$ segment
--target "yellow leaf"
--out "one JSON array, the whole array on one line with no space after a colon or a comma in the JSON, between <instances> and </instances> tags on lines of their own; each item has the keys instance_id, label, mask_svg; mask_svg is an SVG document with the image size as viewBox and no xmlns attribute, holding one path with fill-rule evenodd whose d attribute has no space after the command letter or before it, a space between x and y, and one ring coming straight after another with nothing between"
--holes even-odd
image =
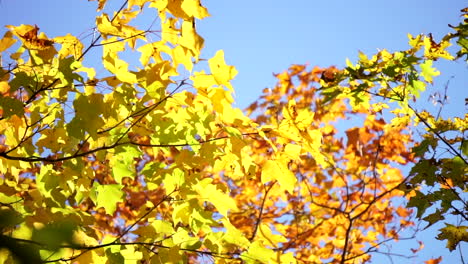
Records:
<instances>
[{"instance_id":1,"label":"yellow leaf","mask_svg":"<svg viewBox=\"0 0 468 264\"><path fill-rule=\"evenodd\" d=\"M149 1L150 0L129 0L128 5L128 7L137 6L141 9L144 5L145 3Z\"/></svg>"},{"instance_id":2,"label":"yellow leaf","mask_svg":"<svg viewBox=\"0 0 468 264\"><path fill-rule=\"evenodd\" d=\"M53 38L54 42L58 43L62 45L62 47L59 52L59 57L61 58L65 58L70 55L73 55L76 59L82 55L82 51L84 47L80 40L74 36L68 34L65 36Z\"/></svg>"},{"instance_id":3,"label":"yellow leaf","mask_svg":"<svg viewBox=\"0 0 468 264\"><path fill-rule=\"evenodd\" d=\"M0 41L0 52L2 52L9 48L12 45L17 41L11 37L13 37L13 35L11 31L7 31L4 35L2 39Z\"/></svg>"},{"instance_id":4,"label":"yellow leaf","mask_svg":"<svg viewBox=\"0 0 468 264\"><path fill-rule=\"evenodd\" d=\"M189 50L181 46L176 46L172 51L172 55L174 66L175 67L176 67L180 64L184 65L185 67L188 71L192 71L193 67L192 59L192 55Z\"/></svg>"},{"instance_id":5,"label":"yellow leaf","mask_svg":"<svg viewBox=\"0 0 468 264\"><path fill-rule=\"evenodd\" d=\"M227 216L227 210L238 211L238 208L234 199L227 194L216 188L216 186L210 183L213 179L206 178L200 182L194 187L202 199L206 200L212 203L216 208L222 216Z\"/></svg>"},{"instance_id":6,"label":"yellow leaf","mask_svg":"<svg viewBox=\"0 0 468 264\"><path fill-rule=\"evenodd\" d=\"M236 76L238 72L237 71L234 66L230 66L226 65L224 58L224 51L222 50L218 50L220 51L217 51L214 57L209 60L209 66L212 74L219 85L223 85L231 89L232 89L232 87L229 82L231 80Z\"/></svg>"},{"instance_id":7,"label":"yellow leaf","mask_svg":"<svg viewBox=\"0 0 468 264\"><path fill-rule=\"evenodd\" d=\"M248 247L250 243L248 239L246 238L245 237L243 233L230 223L228 219L224 218L220 221L222 221L223 225L226 230L225 234L223 235L223 239L228 242L241 247L246 248Z\"/></svg>"},{"instance_id":8,"label":"yellow leaf","mask_svg":"<svg viewBox=\"0 0 468 264\"><path fill-rule=\"evenodd\" d=\"M433 42L432 37L425 37L423 41L424 43L424 56L428 58L428 59L435 60L438 58L443 58L448 60L452 60L455 58L445 49L451 46L450 42L448 41L442 41L438 44Z\"/></svg>"},{"instance_id":9,"label":"yellow leaf","mask_svg":"<svg viewBox=\"0 0 468 264\"><path fill-rule=\"evenodd\" d=\"M82 67L81 67L75 71L78 72L85 72L87 75L89 80L93 80L95 78L96 74L96 72L94 68ZM92 83L88 84L91 85L92 85Z\"/></svg>"},{"instance_id":10,"label":"yellow leaf","mask_svg":"<svg viewBox=\"0 0 468 264\"><path fill-rule=\"evenodd\" d=\"M258 236L262 239L262 242L266 245L273 247L277 247L278 243L286 242L288 241L283 235L279 234L274 234L268 225L263 223L259 225L257 232Z\"/></svg>"},{"instance_id":11,"label":"yellow leaf","mask_svg":"<svg viewBox=\"0 0 468 264\"><path fill-rule=\"evenodd\" d=\"M276 263L276 261L272 262L274 255L275 257L275 253L272 249L266 248L266 247L262 245L260 241L254 241L250 246L248 250L248 251L241 255L241 258L248 260L254 259L259 261L262 263Z\"/></svg>"},{"instance_id":12,"label":"yellow leaf","mask_svg":"<svg viewBox=\"0 0 468 264\"><path fill-rule=\"evenodd\" d=\"M423 42L421 41L422 35L418 35L414 37L410 34L408 32L407 36L409 40L409 45L418 50L419 50L420 47L423 46Z\"/></svg>"},{"instance_id":13,"label":"yellow leaf","mask_svg":"<svg viewBox=\"0 0 468 264\"><path fill-rule=\"evenodd\" d=\"M181 37L179 41L179 44L185 47L193 52L195 58L198 58L198 56L204 44L204 39L196 33L194 21L185 21L182 23L182 27L181 31L182 31Z\"/></svg>"},{"instance_id":14,"label":"yellow leaf","mask_svg":"<svg viewBox=\"0 0 468 264\"><path fill-rule=\"evenodd\" d=\"M0 263L7 263L8 259L11 259L11 253L8 249L4 248L1 248L0 251Z\"/></svg>"},{"instance_id":15,"label":"yellow leaf","mask_svg":"<svg viewBox=\"0 0 468 264\"><path fill-rule=\"evenodd\" d=\"M164 45L164 41L156 41L158 42L154 42L146 44L138 48L137 51L141 52L140 63L143 65L147 65L152 57L154 59L156 63L162 62L163 60L161 56L161 52L163 52L167 54L171 54L173 52L172 51L168 46Z\"/></svg>"},{"instance_id":16,"label":"yellow leaf","mask_svg":"<svg viewBox=\"0 0 468 264\"><path fill-rule=\"evenodd\" d=\"M189 203L187 202L185 203L176 205L174 208L172 216L174 222L176 223L180 222L185 224L189 224L190 215L192 214L192 210Z\"/></svg>"},{"instance_id":17,"label":"yellow leaf","mask_svg":"<svg viewBox=\"0 0 468 264\"><path fill-rule=\"evenodd\" d=\"M189 18L183 9L181 8L182 2L186 1L184 0L170 0L172 1L168 1L167 5L166 10L167 11L175 17L179 19L179 18L183 19L187 19Z\"/></svg>"},{"instance_id":18,"label":"yellow leaf","mask_svg":"<svg viewBox=\"0 0 468 264\"><path fill-rule=\"evenodd\" d=\"M0 84L0 93L7 93L5 92L9 91L10 87L8 83L6 82L1 81Z\"/></svg>"},{"instance_id":19,"label":"yellow leaf","mask_svg":"<svg viewBox=\"0 0 468 264\"><path fill-rule=\"evenodd\" d=\"M75 259L74 258L74 263L85 264L91 263L100 264L104 264L107 262L107 258L103 256L98 255L96 250L88 250L90 251L86 251L81 255L79 255L79 257Z\"/></svg>"},{"instance_id":20,"label":"yellow leaf","mask_svg":"<svg viewBox=\"0 0 468 264\"><path fill-rule=\"evenodd\" d=\"M109 35L117 36L121 36L122 32L120 28L112 24L107 14L102 14L101 16L97 17L96 16L96 21L97 29L101 32L105 39Z\"/></svg>"},{"instance_id":21,"label":"yellow leaf","mask_svg":"<svg viewBox=\"0 0 468 264\"><path fill-rule=\"evenodd\" d=\"M126 245L125 248L120 250L121 255L124 257L125 261L126 264L135 264L139 263L138 259L139 260L143 258L143 256L142 252L138 251L135 250L135 245Z\"/></svg>"},{"instance_id":22,"label":"yellow leaf","mask_svg":"<svg viewBox=\"0 0 468 264\"><path fill-rule=\"evenodd\" d=\"M200 0L184 0L182 3L181 7L188 16L193 17L200 19L202 19L209 16L208 10L204 7L201 4Z\"/></svg>"},{"instance_id":23,"label":"yellow leaf","mask_svg":"<svg viewBox=\"0 0 468 264\"><path fill-rule=\"evenodd\" d=\"M299 159L299 157L301 153L302 148L300 145L294 144L287 144L284 149L285 154L286 154L290 159L295 160Z\"/></svg>"},{"instance_id":24,"label":"yellow leaf","mask_svg":"<svg viewBox=\"0 0 468 264\"><path fill-rule=\"evenodd\" d=\"M291 172L287 166L287 160L269 160L265 162L262 168L261 179L262 183L265 183L274 180L278 181L282 189L288 191L289 193L293 193L294 188L297 181L295 175Z\"/></svg>"},{"instance_id":25,"label":"yellow leaf","mask_svg":"<svg viewBox=\"0 0 468 264\"><path fill-rule=\"evenodd\" d=\"M216 85L216 81L213 76L214 75L207 74L203 71L199 72L195 72L190 78L193 82L193 86L197 89L198 92L205 96L207 96L207 89L212 87Z\"/></svg>"},{"instance_id":26,"label":"yellow leaf","mask_svg":"<svg viewBox=\"0 0 468 264\"><path fill-rule=\"evenodd\" d=\"M95 238L89 236L84 232L81 230L77 230L73 235L73 241L79 245L86 246L96 245L98 243Z\"/></svg>"},{"instance_id":27,"label":"yellow leaf","mask_svg":"<svg viewBox=\"0 0 468 264\"><path fill-rule=\"evenodd\" d=\"M117 54L111 54L111 53L106 55L103 59L103 63L104 67L116 76L119 81L130 83L135 83L137 82L136 75L128 70L128 63L123 60L119 59L116 55Z\"/></svg>"},{"instance_id":28,"label":"yellow leaf","mask_svg":"<svg viewBox=\"0 0 468 264\"><path fill-rule=\"evenodd\" d=\"M149 6L149 7L156 8L157 8L159 12L164 11L166 8L168 4L168 0L160 0L156 1L151 1L150 5Z\"/></svg>"},{"instance_id":29,"label":"yellow leaf","mask_svg":"<svg viewBox=\"0 0 468 264\"><path fill-rule=\"evenodd\" d=\"M107 1L108 0L95 0L94 1L98 1L98 6L96 11L98 12L102 10L104 7ZM93 1L93 0L87 0L89 1Z\"/></svg>"}]
</instances>

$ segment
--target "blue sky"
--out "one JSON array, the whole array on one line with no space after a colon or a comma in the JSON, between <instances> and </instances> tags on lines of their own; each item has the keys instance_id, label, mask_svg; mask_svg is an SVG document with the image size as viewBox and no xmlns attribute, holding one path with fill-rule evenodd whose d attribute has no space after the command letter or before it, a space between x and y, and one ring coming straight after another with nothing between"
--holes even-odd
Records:
<instances>
[{"instance_id":1,"label":"blue sky","mask_svg":"<svg viewBox=\"0 0 468 264\"><path fill-rule=\"evenodd\" d=\"M456 25L460 22L459 10L467 6L467 2L460 0L441 1L431 0L402 0L386 1L364 0L349 1L341 0L318 1L302 0L279 1L275 0L238 0L234 1L202 0L212 16L196 24L198 31L205 39L204 58L211 58L219 48L224 50L227 63L236 67L239 73L233 82L236 92L236 104L240 107L245 107L259 96L263 88L272 86L276 83L272 73L278 73L286 69L292 64L307 64L326 67L331 65L344 66L346 57L355 62L359 50L370 55L383 48L393 51L407 49L407 33L415 34L432 32L437 41L450 30L446 24ZM71 34L89 33L94 24L95 8L97 4L82 0L0 0L0 25L37 24L50 37ZM437 79L432 89L440 89L450 80L449 94L451 103L443 110L443 115L465 114L464 98L468 96L466 89L468 78L466 62L450 63L436 62L443 75ZM443 263L460 263L458 252L449 253L445 248L445 243L433 239L437 232L437 227L432 227L418 238L425 241L426 246L420 254L420 258L411 260L394 258L395 263L420 263L430 257L444 256ZM394 244L394 249L407 251L408 243ZM387 258L380 258L374 263L390 263ZM120 6L122 0L109 0ZM463 249L468 250L466 242ZM421 105L429 104L425 100Z\"/></svg>"}]
</instances>

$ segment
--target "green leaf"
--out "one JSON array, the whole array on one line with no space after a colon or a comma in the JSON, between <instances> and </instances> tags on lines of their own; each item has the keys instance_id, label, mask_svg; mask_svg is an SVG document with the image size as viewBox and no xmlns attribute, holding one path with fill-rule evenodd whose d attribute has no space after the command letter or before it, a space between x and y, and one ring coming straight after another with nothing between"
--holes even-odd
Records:
<instances>
[{"instance_id":1,"label":"green leaf","mask_svg":"<svg viewBox=\"0 0 468 264\"><path fill-rule=\"evenodd\" d=\"M421 218L424 213L428 207L429 208L431 205L431 204L428 200L424 194L419 191L416 191L416 196L411 197L410 200L407 205L409 207L416 207L417 209L417 217L420 218Z\"/></svg>"},{"instance_id":2,"label":"green leaf","mask_svg":"<svg viewBox=\"0 0 468 264\"><path fill-rule=\"evenodd\" d=\"M428 225L424 228L427 228L437 222L441 220L443 220L446 218L443 216L443 212L440 210L436 210L436 212L432 213L422 219L428 222Z\"/></svg>"},{"instance_id":3,"label":"green leaf","mask_svg":"<svg viewBox=\"0 0 468 264\"><path fill-rule=\"evenodd\" d=\"M1 209L0 210L0 232L3 232L4 228L13 227L23 222L23 219L19 213L15 211L10 209L3 208Z\"/></svg>"},{"instance_id":4,"label":"green leaf","mask_svg":"<svg viewBox=\"0 0 468 264\"><path fill-rule=\"evenodd\" d=\"M112 174L117 183L121 184L124 177L134 177L135 173L135 157L137 157L141 154L136 147L132 146L123 146L116 149L116 154L112 160Z\"/></svg>"},{"instance_id":5,"label":"green leaf","mask_svg":"<svg viewBox=\"0 0 468 264\"><path fill-rule=\"evenodd\" d=\"M449 224L445 223L446 227L443 228L439 230L440 232L436 238L439 240L443 240L447 239L447 245L446 247L451 251L455 250L457 246L461 241L468 242L468 226L456 226Z\"/></svg>"},{"instance_id":6,"label":"green leaf","mask_svg":"<svg viewBox=\"0 0 468 264\"><path fill-rule=\"evenodd\" d=\"M106 213L111 215L116 211L117 202L120 202L125 197L125 193L122 190L122 185L118 184L100 185L98 184L92 187L95 194L95 199L96 207L105 207Z\"/></svg>"},{"instance_id":7,"label":"green leaf","mask_svg":"<svg viewBox=\"0 0 468 264\"><path fill-rule=\"evenodd\" d=\"M417 145L418 146L413 147L412 152L416 154L416 155L420 157L424 157L424 154L429 151L429 146L433 145L430 140L426 139L424 139L424 140Z\"/></svg>"},{"instance_id":8,"label":"green leaf","mask_svg":"<svg viewBox=\"0 0 468 264\"><path fill-rule=\"evenodd\" d=\"M416 96L414 97L419 98L420 94L420 92L422 92L426 90L426 83L422 82L424 81L416 80L412 80L411 82L410 80L410 84L411 85L407 86L409 91L410 91L410 94Z\"/></svg>"},{"instance_id":9,"label":"green leaf","mask_svg":"<svg viewBox=\"0 0 468 264\"><path fill-rule=\"evenodd\" d=\"M62 84L60 85L65 86L71 83L75 80L80 81L78 82L83 82L83 77L78 74L73 71L75 71L79 68L81 68L81 63L77 61L75 61L74 57L71 56L66 58L59 60L59 67L58 65L59 70L56 77L60 79ZM63 88L59 90L67 90ZM61 94L66 95L66 92Z\"/></svg>"},{"instance_id":10,"label":"green leaf","mask_svg":"<svg viewBox=\"0 0 468 264\"><path fill-rule=\"evenodd\" d=\"M122 264L126 263L125 262L125 260L121 253L119 251L121 250L117 250L113 249L116 247L108 247L105 252L108 259L109 263Z\"/></svg>"},{"instance_id":11,"label":"green leaf","mask_svg":"<svg viewBox=\"0 0 468 264\"><path fill-rule=\"evenodd\" d=\"M76 228L76 225L68 221L61 222L57 222L49 224L44 227L40 229L33 230L32 240L40 243L46 245L48 249L55 250L59 249L61 245L65 244L72 245L74 244L73 239L73 235Z\"/></svg>"},{"instance_id":12,"label":"green leaf","mask_svg":"<svg viewBox=\"0 0 468 264\"><path fill-rule=\"evenodd\" d=\"M92 94L88 96L80 95L73 101L73 105L75 110L75 118L69 123L78 122L78 123L73 125L78 127L77 128L88 132L93 138L97 136L98 129L102 128L105 124L103 120L100 116L105 110L106 106L103 102L103 94ZM73 135L73 128L69 128L67 127L69 135Z\"/></svg>"},{"instance_id":13,"label":"green leaf","mask_svg":"<svg viewBox=\"0 0 468 264\"><path fill-rule=\"evenodd\" d=\"M463 154L467 157L468 157L468 140L466 140L462 142L461 146L461 150Z\"/></svg>"},{"instance_id":14,"label":"green leaf","mask_svg":"<svg viewBox=\"0 0 468 264\"><path fill-rule=\"evenodd\" d=\"M2 118L7 118L13 115L22 116L24 113L24 106L22 102L14 98L0 96L0 107L3 111Z\"/></svg>"},{"instance_id":15,"label":"green leaf","mask_svg":"<svg viewBox=\"0 0 468 264\"><path fill-rule=\"evenodd\" d=\"M419 184L423 182L430 186L434 186L434 185L437 181L437 173L438 167L433 165L433 161L424 159L422 160L421 160L417 163L411 168L410 175L414 175L412 179L411 178L411 183L415 184Z\"/></svg>"}]
</instances>

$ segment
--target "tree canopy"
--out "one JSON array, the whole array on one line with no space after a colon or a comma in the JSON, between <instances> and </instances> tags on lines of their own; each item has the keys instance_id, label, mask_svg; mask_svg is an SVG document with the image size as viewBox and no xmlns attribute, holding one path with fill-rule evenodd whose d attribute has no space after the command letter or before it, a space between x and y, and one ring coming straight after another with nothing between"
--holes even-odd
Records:
<instances>
[{"instance_id":1,"label":"tree canopy","mask_svg":"<svg viewBox=\"0 0 468 264\"><path fill-rule=\"evenodd\" d=\"M414 103L440 73L433 64L438 60L467 63L468 55L468 9L462 10L463 18L459 25L448 27L446 36L409 35L409 49L395 52L381 50L371 55L360 53L357 62L347 61L345 68L295 65L276 75L277 85L263 91L262 95L245 110L234 107L234 87L230 84L238 70L225 62L223 49L206 60L202 52L205 40L197 32L197 21L209 16L208 9L197 0L127 0L111 13L104 10L107 0L98 0L95 31L88 46L76 35L48 36L36 25L9 25L0 42L0 263L195 263L209 260L218 263L365 263L388 242L404 239L403 231L421 221L429 226L442 221L445 225L434 239L445 240L452 251L468 240L468 170L467 113L444 119L433 112L417 109ZM144 9L156 17L150 25L135 24ZM431 259L426 263L439 263L442 259Z\"/></svg>"}]
</instances>

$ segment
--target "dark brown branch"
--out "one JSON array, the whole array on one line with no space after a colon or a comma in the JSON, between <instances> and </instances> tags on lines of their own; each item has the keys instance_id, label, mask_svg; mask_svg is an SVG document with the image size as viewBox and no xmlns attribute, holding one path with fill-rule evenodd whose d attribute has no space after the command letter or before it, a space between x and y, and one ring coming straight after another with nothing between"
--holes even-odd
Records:
<instances>
[{"instance_id":1,"label":"dark brown branch","mask_svg":"<svg viewBox=\"0 0 468 264\"><path fill-rule=\"evenodd\" d=\"M128 227L124 229L124 231L111 243L114 243L118 241L124 236L134 227L139 223L151 213L165 201L169 200L171 195L178 190L175 189L170 193L166 195L156 204L149 210L139 218L132 224Z\"/></svg>"},{"instance_id":2,"label":"dark brown branch","mask_svg":"<svg viewBox=\"0 0 468 264\"><path fill-rule=\"evenodd\" d=\"M139 36L144 35L147 33L148 33L153 31L149 30L150 29L146 30L137 34L129 36L130 37L125 37L117 40L104 43L99 44L95 44L94 47L102 46L107 45L124 41L128 39L134 38Z\"/></svg>"},{"instance_id":3,"label":"dark brown branch","mask_svg":"<svg viewBox=\"0 0 468 264\"><path fill-rule=\"evenodd\" d=\"M258 230L259 225L260 225L263 213L265 202L267 198L269 192L272 188L276 182L275 182L270 185L271 186L266 187L264 184L265 193L260 206L259 215L256 222L253 233L249 239L249 241L253 241L253 240L255 237Z\"/></svg>"},{"instance_id":4,"label":"dark brown branch","mask_svg":"<svg viewBox=\"0 0 468 264\"><path fill-rule=\"evenodd\" d=\"M352 230L353 219L348 214L347 216L349 220L349 224L348 227L346 231L345 239L345 243L343 249L343 251L341 257L340 264L344 264L346 260L346 256L348 252L347 249L349 243L351 228Z\"/></svg>"},{"instance_id":5,"label":"dark brown branch","mask_svg":"<svg viewBox=\"0 0 468 264\"><path fill-rule=\"evenodd\" d=\"M145 116L170 98L178 90L185 84L185 80L182 80L180 84L172 91L166 96L153 105L143 108L132 113L125 118L118 122L114 125L110 127L97 132L97 134L100 134L108 132L119 126L121 124L133 117L134 117L138 116L137 120L133 123L132 124L123 135L125 135L128 133L129 129L135 125Z\"/></svg>"},{"instance_id":6,"label":"dark brown branch","mask_svg":"<svg viewBox=\"0 0 468 264\"><path fill-rule=\"evenodd\" d=\"M48 85L40 88L34 91L32 95L30 97L24 104L25 106L32 102L36 97L38 94L51 88L54 84L60 80L57 77L55 80Z\"/></svg>"},{"instance_id":7,"label":"dark brown branch","mask_svg":"<svg viewBox=\"0 0 468 264\"><path fill-rule=\"evenodd\" d=\"M460 152L455 149L446 139L442 137L440 133L439 133L423 118L420 115L416 110L409 105L408 106L423 124L433 133L452 151L453 151L454 155L458 156L466 165L468 165L468 161L462 156Z\"/></svg>"},{"instance_id":8,"label":"dark brown branch","mask_svg":"<svg viewBox=\"0 0 468 264\"><path fill-rule=\"evenodd\" d=\"M344 264L347 260L346 256L348 252L347 249L349 243L351 228L352 230L352 225L353 221L359 218L369 210L374 203L381 199L388 194L395 190L399 188L400 184L392 188L383 192L379 195L374 197L372 201L368 203L365 209L359 213L351 217L351 213L355 210L362 205L362 203L357 205L348 212L347 211L346 215L349 221L349 225L346 231L345 242L340 262L340 264ZM403 179L402 183L406 181L408 177L407 177Z\"/></svg>"},{"instance_id":9,"label":"dark brown branch","mask_svg":"<svg viewBox=\"0 0 468 264\"><path fill-rule=\"evenodd\" d=\"M355 255L348 258L344 261L349 261L357 258L370 253L375 253L384 254L401 257L408 258L412 258L412 256L408 256L401 254L386 252L381 252L376 249L378 248L385 243L395 240L394 238L389 238L381 241L372 246L371 246L365 251L360 254ZM400 241L405 240L411 240L415 238L416 232L414 232L412 236L400 238L399 236L398 240ZM399 232L403 229L401 228L400 228Z\"/></svg>"},{"instance_id":10,"label":"dark brown branch","mask_svg":"<svg viewBox=\"0 0 468 264\"><path fill-rule=\"evenodd\" d=\"M143 144L135 142L130 141L126 142L117 142L111 145L98 147L94 149L84 152L67 156L57 158L39 157L35 156L27 157L11 156L6 152L0 152L0 157L11 160L16 160L28 162L59 162L86 156L94 153L99 151L106 150L114 148L118 146L127 145L133 145L145 147L158 147L162 148L173 147L185 147L201 145L208 142L225 139L229 138L229 136L223 136L216 138L210 139L203 141L199 141L196 143L190 143L168 144ZM252 133L248 133L242 134L243 136L254 135L258 135L258 133L254 132Z\"/></svg>"},{"instance_id":11,"label":"dark brown branch","mask_svg":"<svg viewBox=\"0 0 468 264\"><path fill-rule=\"evenodd\" d=\"M85 51L76 59L76 61L80 61L85 55L86 54L91 50L91 48L95 47L97 42L99 41L102 36L102 34L99 34L94 41L92 41L91 45L87 47ZM123 9L124 9L128 2L128 0L126 0L119 9L114 15L112 19L110 20L111 24L118 16Z\"/></svg>"},{"instance_id":12,"label":"dark brown branch","mask_svg":"<svg viewBox=\"0 0 468 264\"><path fill-rule=\"evenodd\" d=\"M175 89L161 100L160 100L155 104L148 108L148 110L140 115L126 130L117 140L116 143L120 142L129 132L132 128L136 125L149 113L155 109L159 106L174 94L185 84L185 80L183 80Z\"/></svg>"}]
</instances>

